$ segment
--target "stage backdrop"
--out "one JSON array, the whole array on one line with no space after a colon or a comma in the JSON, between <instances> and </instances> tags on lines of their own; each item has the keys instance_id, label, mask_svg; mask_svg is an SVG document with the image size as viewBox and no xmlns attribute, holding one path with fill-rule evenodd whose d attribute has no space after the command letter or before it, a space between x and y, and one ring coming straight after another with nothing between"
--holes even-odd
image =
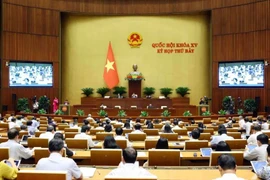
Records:
<instances>
[{"instance_id":1,"label":"stage backdrop","mask_svg":"<svg viewBox=\"0 0 270 180\"><path fill-rule=\"evenodd\" d=\"M191 104L197 105L201 96L211 96L210 59L210 20L208 15L204 14L198 14L196 15L153 16L99 16L63 15L62 20L62 100L68 99L71 104L80 104L81 92L81 88L88 87L97 88L106 86L103 77L103 73L105 64L109 41L111 41L117 66L120 81L119 85L128 87L128 82L125 77L132 69L133 64L138 64L138 71L142 72L146 80L142 82L142 87L152 86L156 88L155 98L160 95L159 89L165 87L169 87L174 89L180 86L186 86L191 89L190 96ZM128 43L127 38L133 32L139 33L143 37L143 42L140 48L131 48ZM177 97L175 89L170 97ZM188 49L181 53L178 50L183 48ZM167 47L167 43L172 43L172 47ZM188 42L190 47L186 47ZM100 96L95 93L95 97ZM162 52L158 50L163 48Z\"/></svg>"}]
</instances>

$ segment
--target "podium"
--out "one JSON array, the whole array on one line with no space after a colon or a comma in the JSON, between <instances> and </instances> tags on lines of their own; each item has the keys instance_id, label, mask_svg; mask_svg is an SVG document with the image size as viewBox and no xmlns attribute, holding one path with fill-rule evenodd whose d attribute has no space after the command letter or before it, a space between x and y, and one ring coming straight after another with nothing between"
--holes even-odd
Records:
<instances>
[{"instance_id":1,"label":"podium","mask_svg":"<svg viewBox=\"0 0 270 180\"><path fill-rule=\"evenodd\" d=\"M203 113L207 111L209 111L209 105L199 105L197 106L198 110L198 115L201 116L202 114Z\"/></svg>"},{"instance_id":2,"label":"podium","mask_svg":"<svg viewBox=\"0 0 270 180\"><path fill-rule=\"evenodd\" d=\"M59 107L61 108L59 108L64 114L65 115L70 115L70 105L60 104Z\"/></svg>"},{"instance_id":3,"label":"podium","mask_svg":"<svg viewBox=\"0 0 270 180\"><path fill-rule=\"evenodd\" d=\"M134 93L138 95L138 98L141 98L141 80L129 80L129 87L128 91L129 93L129 97L130 99L133 93Z\"/></svg>"}]
</instances>

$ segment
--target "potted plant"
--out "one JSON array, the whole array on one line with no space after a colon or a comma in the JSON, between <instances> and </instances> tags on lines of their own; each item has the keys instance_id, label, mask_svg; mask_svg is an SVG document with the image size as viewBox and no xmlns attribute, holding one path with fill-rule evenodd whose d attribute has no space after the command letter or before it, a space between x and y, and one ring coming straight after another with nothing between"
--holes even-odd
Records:
<instances>
[{"instance_id":1,"label":"potted plant","mask_svg":"<svg viewBox=\"0 0 270 180\"><path fill-rule=\"evenodd\" d=\"M94 89L89 87L87 88L82 88L81 91L82 89L82 94L86 96L87 97L88 97L93 94Z\"/></svg>"},{"instance_id":2,"label":"potted plant","mask_svg":"<svg viewBox=\"0 0 270 180\"><path fill-rule=\"evenodd\" d=\"M45 109L40 109L36 112L39 114L46 114L47 113Z\"/></svg>"},{"instance_id":3,"label":"potted plant","mask_svg":"<svg viewBox=\"0 0 270 180\"><path fill-rule=\"evenodd\" d=\"M141 111L140 117L147 117L148 116L148 112L146 111Z\"/></svg>"},{"instance_id":4,"label":"potted plant","mask_svg":"<svg viewBox=\"0 0 270 180\"><path fill-rule=\"evenodd\" d=\"M28 99L26 98L19 98L17 102L17 110L20 111L26 111L24 110L28 109L28 104L29 106L28 101Z\"/></svg>"},{"instance_id":5,"label":"potted plant","mask_svg":"<svg viewBox=\"0 0 270 180\"><path fill-rule=\"evenodd\" d=\"M27 109L23 110L24 113L32 113L32 112L29 108L25 108Z\"/></svg>"},{"instance_id":6,"label":"potted plant","mask_svg":"<svg viewBox=\"0 0 270 180\"><path fill-rule=\"evenodd\" d=\"M101 117L105 117L107 114L108 113L104 110L102 109L98 112L96 113Z\"/></svg>"},{"instance_id":7,"label":"potted plant","mask_svg":"<svg viewBox=\"0 0 270 180\"><path fill-rule=\"evenodd\" d=\"M202 116L210 116L211 114L211 112L209 111L204 111L206 112L202 113Z\"/></svg>"},{"instance_id":8,"label":"potted plant","mask_svg":"<svg viewBox=\"0 0 270 180\"><path fill-rule=\"evenodd\" d=\"M40 97L38 102L39 104L38 108L39 106L39 109L45 109L43 110L48 111L50 106L50 101L48 97L44 95L45 96L42 96Z\"/></svg>"},{"instance_id":9,"label":"potted plant","mask_svg":"<svg viewBox=\"0 0 270 180\"><path fill-rule=\"evenodd\" d=\"M187 87L177 87L179 88L175 89L177 94L181 95L183 97L188 94L191 94L189 93L190 89Z\"/></svg>"},{"instance_id":10,"label":"potted plant","mask_svg":"<svg viewBox=\"0 0 270 180\"><path fill-rule=\"evenodd\" d=\"M165 117L169 117L171 113L167 110L164 110L161 114L161 116Z\"/></svg>"},{"instance_id":11,"label":"potted plant","mask_svg":"<svg viewBox=\"0 0 270 180\"><path fill-rule=\"evenodd\" d=\"M189 110L187 112L186 110L183 114L183 116L187 116L185 117L189 116L193 116L192 115Z\"/></svg>"},{"instance_id":12,"label":"potted plant","mask_svg":"<svg viewBox=\"0 0 270 180\"><path fill-rule=\"evenodd\" d=\"M221 115L226 115L227 113L227 111L222 109L219 111L218 110L218 114Z\"/></svg>"},{"instance_id":13,"label":"potted plant","mask_svg":"<svg viewBox=\"0 0 270 180\"><path fill-rule=\"evenodd\" d=\"M121 117L126 117L127 116L125 111L123 110L119 110L118 113L118 115L116 116Z\"/></svg>"},{"instance_id":14,"label":"potted plant","mask_svg":"<svg viewBox=\"0 0 270 180\"><path fill-rule=\"evenodd\" d=\"M84 116L85 112L84 114L84 110L78 109L77 108L76 115L80 116Z\"/></svg>"},{"instance_id":15,"label":"potted plant","mask_svg":"<svg viewBox=\"0 0 270 180\"><path fill-rule=\"evenodd\" d=\"M117 86L112 89L114 90L113 94L118 95L119 95L121 98L123 94L127 93L126 88L126 87L121 86Z\"/></svg>"},{"instance_id":16,"label":"potted plant","mask_svg":"<svg viewBox=\"0 0 270 180\"><path fill-rule=\"evenodd\" d=\"M167 99L168 95L172 94L172 88L168 88L164 87L166 88L161 88L160 91L161 94L164 95Z\"/></svg>"},{"instance_id":17,"label":"potted plant","mask_svg":"<svg viewBox=\"0 0 270 180\"><path fill-rule=\"evenodd\" d=\"M152 96L155 92L155 88L153 87L144 87L143 90L143 94L146 95L146 98L151 98L151 94Z\"/></svg>"},{"instance_id":18,"label":"potted plant","mask_svg":"<svg viewBox=\"0 0 270 180\"><path fill-rule=\"evenodd\" d=\"M222 104L223 108L226 112L226 114L232 114L234 110L233 111L234 105L234 101L232 97L230 96L225 96L222 101Z\"/></svg>"},{"instance_id":19,"label":"potted plant","mask_svg":"<svg viewBox=\"0 0 270 180\"><path fill-rule=\"evenodd\" d=\"M103 88L98 88L96 92L102 96L104 99L104 97L110 90L110 89L106 87L101 87Z\"/></svg>"},{"instance_id":20,"label":"potted plant","mask_svg":"<svg viewBox=\"0 0 270 180\"><path fill-rule=\"evenodd\" d=\"M62 110L58 109L55 111L55 115L64 115L64 112Z\"/></svg>"},{"instance_id":21,"label":"potted plant","mask_svg":"<svg viewBox=\"0 0 270 180\"><path fill-rule=\"evenodd\" d=\"M244 102L244 107L247 112L253 112L257 109L255 100L253 99L246 99Z\"/></svg>"},{"instance_id":22,"label":"potted plant","mask_svg":"<svg viewBox=\"0 0 270 180\"><path fill-rule=\"evenodd\" d=\"M238 109L237 112L238 115L243 115L244 111L243 109Z\"/></svg>"}]
</instances>

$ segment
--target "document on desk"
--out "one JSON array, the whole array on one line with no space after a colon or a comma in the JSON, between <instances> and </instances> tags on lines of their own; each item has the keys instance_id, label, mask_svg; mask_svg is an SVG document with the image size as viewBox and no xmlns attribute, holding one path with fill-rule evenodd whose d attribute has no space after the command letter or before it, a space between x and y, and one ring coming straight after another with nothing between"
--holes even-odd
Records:
<instances>
[{"instance_id":1,"label":"document on desk","mask_svg":"<svg viewBox=\"0 0 270 180\"><path fill-rule=\"evenodd\" d=\"M93 177L96 170L96 168L90 168L84 167L80 167L80 169L83 175L83 177Z\"/></svg>"},{"instance_id":2,"label":"document on desk","mask_svg":"<svg viewBox=\"0 0 270 180\"><path fill-rule=\"evenodd\" d=\"M146 153L144 152L136 152L139 154L136 156L142 157L146 156Z\"/></svg>"}]
</instances>

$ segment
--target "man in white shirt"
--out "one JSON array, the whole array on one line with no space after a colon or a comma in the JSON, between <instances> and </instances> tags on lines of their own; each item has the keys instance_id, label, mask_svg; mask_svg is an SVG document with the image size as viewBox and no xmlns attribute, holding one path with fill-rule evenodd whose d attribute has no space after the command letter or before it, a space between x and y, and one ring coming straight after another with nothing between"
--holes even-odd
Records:
<instances>
[{"instance_id":1,"label":"man in white shirt","mask_svg":"<svg viewBox=\"0 0 270 180\"><path fill-rule=\"evenodd\" d=\"M93 122L95 123L97 122L93 119L95 118L92 118L91 114L88 114L87 118L85 119L89 121L89 122Z\"/></svg>"},{"instance_id":2,"label":"man in white shirt","mask_svg":"<svg viewBox=\"0 0 270 180\"><path fill-rule=\"evenodd\" d=\"M213 138L211 142L210 141L212 148L215 148L217 144L221 141L231 140L235 138L232 137L227 135L227 131L225 127L223 127L219 129L218 132L219 136L213 136Z\"/></svg>"},{"instance_id":3,"label":"man in white shirt","mask_svg":"<svg viewBox=\"0 0 270 180\"><path fill-rule=\"evenodd\" d=\"M37 129L38 128L40 124L36 119L35 117L33 118L32 119L32 126Z\"/></svg>"},{"instance_id":4,"label":"man in white shirt","mask_svg":"<svg viewBox=\"0 0 270 180\"><path fill-rule=\"evenodd\" d=\"M11 119L14 118L14 114L10 114L12 115L8 117L7 122L11 122Z\"/></svg>"},{"instance_id":5,"label":"man in white shirt","mask_svg":"<svg viewBox=\"0 0 270 180\"><path fill-rule=\"evenodd\" d=\"M115 129L116 137L115 135L115 140L126 140L127 142L127 147L131 147L132 145L125 136L122 136L123 132L123 129L120 127L119 127Z\"/></svg>"},{"instance_id":6,"label":"man in white shirt","mask_svg":"<svg viewBox=\"0 0 270 180\"><path fill-rule=\"evenodd\" d=\"M134 148L128 147L127 148L123 150L122 162L123 164L117 168L111 171L105 178L110 177L120 177L131 178L138 177L136 178L142 177L140 178L147 177L151 177L156 178L156 177L146 170L138 166L139 165L135 163L137 158L137 152Z\"/></svg>"},{"instance_id":7,"label":"man in white shirt","mask_svg":"<svg viewBox=\"0 0 270 180\"><path fill-rule=\"evenodd\" d=\"M245 124L243 126L244 131L245 129L245 134L246 138L249 138L251 130L251 126L253 125L252 120L252 119L245 118ZM256 142L256 139L255 140Z\"/></svg>"},{"instance_id":8,"label":"man in white shirt","mask_svg":"<svg viewBox=\"0 0 270 180\"><path fill-rule=\"evenodd\" d=\"M104 126L103 128L104 124L101 122L100 122L98 127L94 128L100 130L104 130Z\"/></svg>"},{"instance_id":9,"label":"man in white shirt","mask_svg":"<svg viewBox=\"0 0 270 180\"><path fill-rule=\"evenodd\" d=\"M179 122L178 124L178 120L174 120L173 123L174 127L173 125L172 130L176 129L180 129L182 128L178 126Z\"/></svg>"},{"instance_id":10,"label":"man in white shirt","mask_svg":"<svg viewBox=\"0 0 270 180\"><path fill-rule=\"evenodd\" d=\"M266 161L267 159L267 150L266 150L268 146L268 136L264 134L261 134L257 136L257 141L258 147L257 147L250 151L247 148L246 151L244 153L244 159L251 161L251 160L260 161Z\"/></svg>"},{"instance_id":11,"label":"man in white shirt","mask_svg":"<svg viewBox=\"0 0 270 180\"><path fill-rule=\"evenodd\" d=\"M0 144L0 147L8 147L9 149L9 157L14 159L17 160L21 160L22 158L26 159L30 159L28 158L32 157L33 151L29 149L24 147L20 144L18 143L19 141L19 131L17 129L13 128L8 131L8 141Z\"/></svg>"},{"instance_id":12,"label":"man in white shirt","mask_svg":"<svg viewBox=\"0 0 270 180\"><path fill-rule=\"evenodd\" d=\"M72 176L73 177L77 180L81 180L84 178L83 177L82 173L77 165L74 161L73 159L67 158L62 157L64 150L64 141L59 138L54 138L56 139L52 139L49 143L49 147L50 155L48 158L43 158L39 160L36 166L36 170L55 171L67 171L67 180L72 180Z\"/></svg>"},{"instance_id":13,"label":"man in white shirt","mask_svg":"<svg viewBox=\"0 0 270 180\"><path fill-rule=\"evenodd\" d=\"M269 123L268 125L267 120L263 120L263 122L261 126L262 126L261 129L264 130L269 130Z\"/></svg>"},{"instance_id":14,"label":"man in white shirt","mask_svg":"<svg viewBox=\"0 0 270 180\"><path fill-rule=\"evenodd\" d=\"M53 139L54 135L54 127L50 125L47 127L47 132L40 134L40 136L38 137L43 138L47 138L49 141Z\"/></svg>"},{"instance_id":15,"label":"man in white shirt","mask_svg":"<svg viewBox=\"0 0 270 180\"><path fill-rule=\"evenodd\" d=\"M261 126L260 125L256 125L252 128L253 134L252 133L248 139L247 138L247 143L250 144L257 145L257 136L260 134L262 134L261 130Z\"/></svg>"},{"instance_id":16,"label":"man in white shirt","mask_svg":"<svg viewBox=\"0 0 270 180\"><path fill-rule=\"evenodd\" d=\"M245 124L245 121L243 117L241 116L239 116L239 123L238 121L239 125L239 128L242 129L243 129L243 125Z\"/></svg>"},{"instance_id":17,"label":"man in white shirt","mask_svg":"<svg viewBox=\"0 0 270 180\"><path fill-rule=\"evenodd\" d=\"M230 155L226 154L222 154L224 155L219 156L218 161L218 166L220 173L222 177L215 179L218 180L245 180L242 178L240 178L236 176L236 161L234 157Z\"/></svg>"},{"instance_id":18,"label":"man in white shirt","mask_svg":"<svg viewBox=\"0 0 270 180\"><path fill-rule=\"evenodd\" d=\"M88 146L89 148L94 147L94 144L92 140L91 136L87 135L90 133L90 127L86 125L83 125L81 128L81 132L80 134L76 134L74 138L77 139L87 139L88 141Z\"/></svg>"},{"instance_id":19,"label":"man in white shirt","mask_svg":"<svg viewBox=\"0 0 270 180\"><path fill-rule=\"evenodd\" d=\"M137 123L137 124L134 125L134 131L130 132L133 133L144 133L141 128L141 125Z\"/></svg>"},{"instance_id":20,"label":"man in white shirt","mask_svg":"<svg viewBox=\"0 0 270 180\"><path fill-rule=\"evenodd\" d=\"M11 120L12 121L8 123L9 127L9 129L16 128L17 127L21 127L17 125L16 122L16 118L12 118Z\"/></svg>"}]
</instances>

